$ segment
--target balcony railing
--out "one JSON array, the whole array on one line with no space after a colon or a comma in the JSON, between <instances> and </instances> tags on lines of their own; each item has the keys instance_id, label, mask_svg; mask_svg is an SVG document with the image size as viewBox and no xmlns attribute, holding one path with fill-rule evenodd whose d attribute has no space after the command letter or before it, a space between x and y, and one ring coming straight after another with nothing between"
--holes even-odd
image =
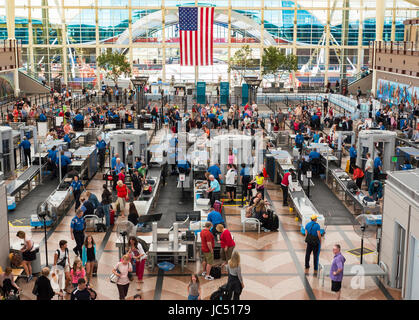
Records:
<instances>
[{"instance_id":1,"label":"balcony railing","mask_svg":"<svg viewBox=\"0 0 419 320\"><path fill-rule=\"evenodd\" d=\"M376 51L380 53L398 54L409 55L419 55L419 42L402 41L398 42L394 41L385 42L381 41L370 42L370 48L375 48Z\"/></svg>"}]
</instances>

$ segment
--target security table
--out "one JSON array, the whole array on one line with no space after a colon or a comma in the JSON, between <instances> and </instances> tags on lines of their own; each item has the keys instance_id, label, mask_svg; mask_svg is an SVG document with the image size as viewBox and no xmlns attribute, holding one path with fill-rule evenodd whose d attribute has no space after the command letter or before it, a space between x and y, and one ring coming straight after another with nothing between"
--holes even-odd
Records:
<instances>
[{"instance_id":1,"label":"security table","mask_svg":"<svg viewBox=\"0 0 419 320\"><path fill-rule=\"evenodd\" d=\"M180 244L176 250L173 246L168 243L158 243L156 247L151 243L148 254L150 266L151 270L154 270L155 264L157 264L157 257L162 256L174 257L174 262L176 263L178 257L181 257L181 269L182 273L184 270L185 258L187 264L188 262L187 246L184 244Z\"/></svg>"}]
</instances>

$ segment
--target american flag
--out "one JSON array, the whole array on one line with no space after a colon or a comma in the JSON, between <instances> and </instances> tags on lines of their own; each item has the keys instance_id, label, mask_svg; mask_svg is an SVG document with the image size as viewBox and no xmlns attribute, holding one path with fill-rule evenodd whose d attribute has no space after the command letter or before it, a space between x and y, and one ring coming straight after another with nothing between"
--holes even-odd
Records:
<instances>
[{"instance_id":1,"label":"american flag","mask_svg":"<svg viewBox=\"0 0 419 320\"><path fill-rule=\"evenodd\" d=\"M214 11L214 7L179 7L179 18L180 40L180 52L181 66L209 65L213 65L213 31Z\"/></svg>"}]
</instances>

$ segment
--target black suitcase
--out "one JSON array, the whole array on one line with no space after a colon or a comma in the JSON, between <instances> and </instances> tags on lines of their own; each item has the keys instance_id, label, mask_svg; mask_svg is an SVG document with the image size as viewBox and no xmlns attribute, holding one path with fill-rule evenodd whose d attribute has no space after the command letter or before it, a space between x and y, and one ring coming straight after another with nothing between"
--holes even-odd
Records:
<instances>
[{"instance_id":1,"label":"black suitcase","mask_svg":"<svg viewBox=\"0 0 419 320\"><path fill-rule=\"evenodd\" d=\"M210 276L214 277L214 279L218 279L221 278L221 267L219 266L212 266L210 273Z\"/></svg>"}]
</instances>

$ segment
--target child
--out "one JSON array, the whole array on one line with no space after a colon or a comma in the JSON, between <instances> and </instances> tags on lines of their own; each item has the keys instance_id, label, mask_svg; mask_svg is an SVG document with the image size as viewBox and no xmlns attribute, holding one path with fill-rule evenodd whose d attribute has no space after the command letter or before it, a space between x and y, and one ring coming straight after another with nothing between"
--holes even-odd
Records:
<instances>
[{"instance_id":1,"label":"child","mask_svg":"<svg viewBox=\"0 0 419 320\"><path fill-rule=\"evenodd\" d=\"M189 284L188 285L188 300L201 300L201 290L198 277L196 274L192 274L194 275L191 275L191 280Z\"/></svg>"},{"instance_id":2,"label":"child","mask_svg":"<svg viewBox=\"0 0 419 320\"><path fill-rule=\"evenodd\" d=\"M78 281L80 278L84 278L86 281L86 273L84 268L80 259L76 259L74 262L73 267L71 271L72 284L75 289L78 285Z\"/></svg>"}]
</instances>

